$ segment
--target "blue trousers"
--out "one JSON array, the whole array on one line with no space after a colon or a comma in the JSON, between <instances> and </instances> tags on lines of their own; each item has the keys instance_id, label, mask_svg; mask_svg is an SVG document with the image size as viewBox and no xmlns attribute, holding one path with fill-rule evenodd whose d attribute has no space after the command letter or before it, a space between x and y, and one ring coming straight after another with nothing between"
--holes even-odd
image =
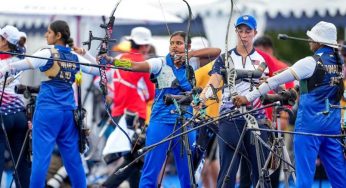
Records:
<instances>
[{"instance_id":1,"label":"blue trousers","mask_svg":"<svg viewBox=\"0 0 346 188\"><path fill-rule=\"evenodd\" d=\"M144 188L152 188L157 187L158 180L158 176L162 168L165 159L169 144L169 141L159 145L155 148L146 154L139 187ZM181 137L173 139L171 151L173 152L176 166L178 174L180 181L181 187L191 187L190 182L188 166L186 151L184 150L183 154L181 153L182 145L181 147L182 141ZM146 135L146 146L156 143L160 141L173 132L174 125L170 124L166 124L157 122L150 122ZM190 132L188 135L190 148L195 140L195 132Z\"/></svg>"},{"instance_id":2,"label":"blue trousers","mask_svg":"<svg viewBox=\"0 0 346 188\"><path fill-rule=\"evenodd\" d=\"M245 125L245 120L237 120L235 121L227 119L223 119L219 121L219 134L221 138L218 138L219 149L220 161L220 170L217 181L217 187L221 187L226 176L229 167L233 157L234 157L234 163L231 169L229 182L224 186L231 188L235 188L236 176L239 167L241 156L239 153L235 156L235 149L238 142L241 134ZM251 172L251 178L254 188L258 181L259 176L258 171L257 158L255 146L252 142L253 134L249 131L247 131L243 139L239 152L246 156L250 161L245 161L248 163L247 167L249 167ZM268 150L262 147L261 156L259 156L263 165L268 154ZM268 140L266 132L261 132L261 137L264 141ZM262 124L260 127L263 128Z\"/></svg>"},{"instance_id":3,"label":"blue trousers","mask_svg":"<svg viewBox=\"0 0 346 188\"><path fill-rule=\"evenodd\" d=\"M55 110L41 110L43 109L35 111L33 122L33 139L32 143L33 151L33 157L32 170L30 182L30 188L45 188L45 179L50 162L52 152L56 143L58 145L61 156L72 185L72 187L79 188L86 188L86 177L82 163L78 147L78 131L73 119L73 111Z\"/></svg>"},{"instance_id":4,"label":"blue trousers","mask_svg":"<svg viewBox=\"0 0 346 188\"><path fill-rule=\"evenodd\" d=\"M342 147L340 143L341 142L334 138L320 137L306 136L300 135L294 135L294 147L296 167L296 188L303 188L312 187L315 172L317 155L319 156L329 179L333 188L346 188L346 162L343 153Z\"/></svg>"},{"instance_id":5,"label":"blue trousers","mask_svg":"<svg viewBox=\"0 0 346 188\"><path fill-rule=\"evenodd\" d=\"M28 127L27 119L25 113L26 112L19 112L9 115L2 115L4 124L8 137L10 145L13 155L15 161L17 162L21 149L24 143L25 138ZM29 187L30 177L30 160L28 156L28 150L26 145L19 164L17 170L19 178L20 184L23 187ZM5 136L1 128L0 135L0 183L4 167L5 159L4 153L7 145L6 144Z\"/></svg>"}]
</instances>

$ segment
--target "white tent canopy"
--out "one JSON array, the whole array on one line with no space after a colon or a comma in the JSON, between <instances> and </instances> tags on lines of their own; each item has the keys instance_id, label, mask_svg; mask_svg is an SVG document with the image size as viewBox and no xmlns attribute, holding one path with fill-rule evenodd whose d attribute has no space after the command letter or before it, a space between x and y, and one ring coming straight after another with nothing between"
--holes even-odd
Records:
<instances>
[{"instance_id":1,"label":"white tent canopy","mask_svg":"<svg viewBox=\"0 0 346 188\"><path fill-rule=\"evenodd\" d=\"M78 0L10 0L0 6L0 28L7 24L15 25L20 28L45 27L53 20L60 19L66 20L70 26L72 38L75 40L76 45L80 46L82 41L88 40L88 30L93 31L93 36L105 36L104 31L99 26L102 22L102 16L106 17L107 21L118 0L102 0L98 1ZM114 15L115 19L115 24L142 23L154 24L159 23L179 23L184 20L172 14L163 11L160 7L151 5L142 0L122 0L117 9ZM28 36L28 54L31 54L38 49L46 46L46 42L42 34L34 34L30 33ZM35 85L39 83L40 77L38 73L26 71L24 75L23 84ZM99 41L95 41L92 45L92 51L96 51ZM82 82L88 83L91 78L86 76ZM87 115L89 123L93 114ZM83 96L85 93L85 85L83 85ZM90 100L85 106L90 106ZM92 113L90 109L88 113Z\"/></svg>"},{"instance_id":2,"label":"white tent canopy","mask_svg":"<svg viewBox=\"0 0 346 188\"><path fill-rule=\"evenodd\" d=\"M266 27L266 17L274 18L280 15L286 18L293 16L300 19L303 16L310 18L316 15L316 12L320 17L324 17L328 15L332 17L337 14L346 15L346 4L345 0L234 0L233 22L239 14L250 14L256 17L258 24L258 30L259 34L263 33ZM230 14L231 0L209 0L207 1L200 1L200 3L191 3L192 11L194 15L199 15L203 18L206 34L212 45L217 47L224 48L227 22ZM167 10L172 13L177 15L186 16L187 12L186 7L173 8L172 6L168 6ZM170 3L177 2L177 0L162 0L163 4L170 5ZM235 37L231 37L231 41L230 45L234 47L235 41Z\"/></svg>"},{"instance_id":3,"label":"white tent canopy","mask_svg":"<svg viewBox=\"0 0 346 188\"><path fill-rule=\"evenodd\" d=\"M16 14L23 15L53 15L76 16L98 17L103 16L109 16L114 8L118 0L87 1L83 0L61 0L57 1L43 0L12 0L0 7L0 14L5 15L12 15ZM172 14L166 13L168 12L163 13L161 9L154 6L150 5L144 1L134 0L123 0L119 5L114 15L117 20L121 20L123 22L129 22L138 21L147 23L164 22L182 22L182 19Z\"/></svg>"},{"instance_id":4,"label":"white tent canopy","mask_svg":"<svg viewBox=\"0 0 346 188\"><path fill-rule=\"evenodd\" d=\"M290 17L292 13L295 17L299 18L304 14L309 17L313 17L316 12L322 17L328 14L333 17L338 11L341 15L346 15L346 5L345 0L279 0L275 1L271 0L234 0L234 11L245 13L252 13L258 15L262 15L266 14L270 16L268 17L275 18L279 13L285 17ZM194 14L198 14L206 16L216 14L229 14L231 1L229 0L210 0L206 1L200 1L204 3L196 4L195 2L193 10L192 10ZM171 12L181 14L185 10L179 9L172 9L167 9ZM165 1L174 2L176 0L162 0Z\"/></svg>"},{"instance_id":5,"label":"white tent canopy","mask_svg":"<svg viewBox=\"0 0 346 188\"><path fill-rule=\"evenodd\" d=\"M96 1L74 0L61 0L57 1L45 0L11 0L0 7L0 27L2 27L6 24L15 25L19 28L38 28L43 26L46 27L52 20L61 19L65 20L69 23L71 30L72 38L74 38L77 45L81 45L81 42L88 38L88 31L92 29L94 36L100 36L104 34L104 31L98 27L102 22L102 16L106 16L106 22L119 0L106 0ZM122 0L114 13L115 20L115 24L126 24L143 23L147 24L168 23L179 23L183 21L182 19L161 9L161 7L149 4L147 0ZM34 42L31 49L36 49L43 45L39 42Z\"/></svg>"},{"instance_id":6,"label":"white tent canopy","mask_svg":"<svg viewBox=\"0 0 346 188\"><path fill-rule=\"evenodd\" d=\"M290 17L292 13L296 18L300 18L304 13L308 17L312 17L317 12L319 16L323 17L328 14L331 16L335 16L338 12L342 15L346 15L346 4L345 0L299 0L294 1L290 0L280 0L276 1L268 0L255 0L259 3L253 3L250 1L243 1L244 7L245 8L254 10L259 15L263 14L267 14L269 17L274 18L280 13L283 17Z\"/></svg>"}]
</instances>

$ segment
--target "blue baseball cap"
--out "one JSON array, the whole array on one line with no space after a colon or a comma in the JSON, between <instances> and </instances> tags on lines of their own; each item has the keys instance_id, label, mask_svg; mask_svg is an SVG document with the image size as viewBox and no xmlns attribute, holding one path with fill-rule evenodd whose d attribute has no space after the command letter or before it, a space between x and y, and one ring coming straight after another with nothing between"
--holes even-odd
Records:
<instances>
[{"instance_id":1,"label":"blue baseball cap","mask_svg":"<svg viewBox=\"0 0 346 188\"><path fill-rule=\"evenodd\" d=\"M249 27L254 30L256 30L257 26L256 19L252 16L248 15L244 15L242 16L241 16L237 19L235 27L239 27L238 26L243 24L248 26Z\"/></svg>"}]
</instances>

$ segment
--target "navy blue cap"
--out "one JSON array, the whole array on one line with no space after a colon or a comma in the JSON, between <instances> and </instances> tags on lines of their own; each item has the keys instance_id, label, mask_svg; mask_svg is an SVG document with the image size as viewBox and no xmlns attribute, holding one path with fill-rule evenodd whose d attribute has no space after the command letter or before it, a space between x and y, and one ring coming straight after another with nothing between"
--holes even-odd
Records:
<instances>
[{"instance_id":1,"label":"navy blue cap","mask_svg":"<svg viewBox=\"0 0 346 188\"><path fill-rule=\"evenodd\" d=\"M246 25L252 29L255 30L257 27L256 19L252 16L248 15L245 15L241 16L237 19L235 27L239 27L238 26L243 24Z\"/></svg>"}]
</instances>

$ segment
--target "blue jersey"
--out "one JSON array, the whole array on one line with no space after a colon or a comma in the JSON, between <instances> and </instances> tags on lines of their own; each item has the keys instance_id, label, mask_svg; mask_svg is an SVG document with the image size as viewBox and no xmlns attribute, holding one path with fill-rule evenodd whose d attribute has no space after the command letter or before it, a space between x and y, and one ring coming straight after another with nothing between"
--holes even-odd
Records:
<instances>
[{"instance_id":1,"label":"blue jersey","mask_svg":"<svg viewBox=\"0 0 346 188\"><path fill-rule=\"evenodd\" d=\"M176 95L186 91L191 91L192 87L186 77L186 69L185 65L183 65L179 68L175 67L170 55L167 55L161 69L165 66L167 66L172 69L173 73L176 78L178 83L178 87L170 88L156 89L155 94L155 100L154 98L155 103L153 104L150 121L162 122L168 124L174 124L176 120L179 115L176 113L171 113L175 110L177 110L174 104L169 105L165 105L164 100L164 96L168 94L171 94ZM186 110L191 113L192 113L192 109L189 105ZM191 114L185 114L185 117L191 117ZM163 72L161 71L156 75L155 74L156 77Z\"/></svg>"},{"instance_id":2,"label":"blue jersey","mask_svg":"<svg viewBox=\"0 0 346 188\"><path fill-rule=\"evenodd\" d=\"M301 87L305 85L304 83L308 82L312 79L320 79L319 84L315 84L316 87L306 92L301 93L299 101L299 106L297 114L295 129L298 131L305 131L317 133L334 134L340 133L341 128L340 124L341 120L341 114L340 109L330 108L330 112L327 114L322 114L322 112L326 110L326 106L325 101L329 98L329 102L334 105L339 105L339 100L337 99L337 95L339 88L337 85L331 85L332 78L337 76L339 73L338 67L341 66L341 62L342 61L338 62L335 56L332 48L328 47L323 47L316 51L315 54L320 56L320 61L317 61L316 69L311 77L301 81ZM324 73L321 77L319 76L313 76L318 74L318 70L317 70L319 66L324 69Z\"/></svg>"},{"instance_id":3,"label":"blue jersey","mask_svg":"<svg viewBox=\"0 0 346 188\"><path fill-rule=\"evenodd\" d=\"M72 85L75 79L75 75L79 70L80 68L79 64L63 62L59 62L60 70L58 74L54 77L50 77L50 79L46 81L43 81L40 87L40 91L37 100L37 109L57 109L72 110L76 109L76 107ZM57 45L55 47L59 54L59 58L63 60L78 61L77 55L71 53L71 48L66 47ZM44 72L50 69L54 64L53 60L49 60L45 66L40 67L40 71Z\"/></svg>"}]
</instances>

